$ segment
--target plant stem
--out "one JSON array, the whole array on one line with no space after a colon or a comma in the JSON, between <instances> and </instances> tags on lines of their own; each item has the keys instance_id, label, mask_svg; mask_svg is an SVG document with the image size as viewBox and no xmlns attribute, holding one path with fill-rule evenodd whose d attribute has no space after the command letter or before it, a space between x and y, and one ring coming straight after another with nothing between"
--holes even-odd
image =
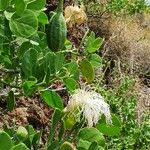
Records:
<instances>
[{"instance_id":1,"label":"plant stem","mask_svg":"<svg viewBox=\"0 0 150 150\"><path fill-rule=\"evenodd\" d=\"M9 73L19 73L21 71L18 69L10 69L4 68L0 68L0 72Z\"/></svg>"},{"instance_id":2,"label":"plant stem","mask_svg":"<svg viewBox=\"0 0 150 150\"><path fill-rule=\"evenodd\" d=\"M88 28L83 37L79 46L77 50L78 53L81 48L85 40L85 39L87 36L89 32L89 28Z\"/></svg>"},{"instance_id":3,"label":"plant stem","mask_svg":"<svg viewBox=\"0 0 150 150\"><path fill-rule=\"evenodd\" d=\"M63 12L63 6L64 0L59 0L58 6L57 9L58 12Z\"/></svg>"},{"instance_id":4,"label":"plant stem","mask_svg":"<svg viewBox=\"0 0 150 150\"><path fill-rule=\"evenodd\" d=\"M4 93L0 93L0 96L7 97L8 95L8 93L6 92ZM22 94L18 92L19 93L14 93L14 96L20 96Z\"/></svg>"}]
</instances>

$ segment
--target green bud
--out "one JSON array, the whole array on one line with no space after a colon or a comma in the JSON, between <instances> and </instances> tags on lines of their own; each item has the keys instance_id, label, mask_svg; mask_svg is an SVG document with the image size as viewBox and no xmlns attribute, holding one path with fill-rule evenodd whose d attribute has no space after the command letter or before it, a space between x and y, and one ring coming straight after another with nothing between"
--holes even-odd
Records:
<instances>
[{"instance_id":1,"label":"green bud","mask_svg":"<svg viewBox=\"0 0 150 150\"><path fill-rule=\"evenodd\" d=\"M18 138L20 141L24 141L28 136L28 132L25 127L21 126L20 125L16 132L16 134Z\"/></svg>"},{"instance_id":2,"label":"green bud","mask_svg":"<svg viewBox=\"0 0 150 150\"><path fill-rule=\"evenodd\" d=\"M76 148L70 143L66 141L67 142L65 142L61 145L60 150L76 150Z\"/></svg>"}]
</instances>

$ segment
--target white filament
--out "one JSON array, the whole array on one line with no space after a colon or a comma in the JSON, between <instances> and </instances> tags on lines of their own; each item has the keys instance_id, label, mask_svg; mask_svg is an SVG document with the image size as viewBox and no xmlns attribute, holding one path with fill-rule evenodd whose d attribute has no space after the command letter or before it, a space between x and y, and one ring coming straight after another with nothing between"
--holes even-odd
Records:
<instances>
[{"instance_id":1,"label":"white filament","mask_svg":"<svg viewBox=\"0 0 150 150\"><path fill-rule=\"evenodd\" d=\"M88 91L84 89L79 89L75 91L75 93L71 96L67 106L67 111L71 111L77 108L81 109L80 110L80 113L83 113L83 115L87 121L88 126L91 127L95 125L96 125L100 118L101 114L104 114L106 118L106 122L109 123L111 123L111 118L109 106L104 100L104 98L99 94L94 91Z\"/></svg>"}]
</instances>

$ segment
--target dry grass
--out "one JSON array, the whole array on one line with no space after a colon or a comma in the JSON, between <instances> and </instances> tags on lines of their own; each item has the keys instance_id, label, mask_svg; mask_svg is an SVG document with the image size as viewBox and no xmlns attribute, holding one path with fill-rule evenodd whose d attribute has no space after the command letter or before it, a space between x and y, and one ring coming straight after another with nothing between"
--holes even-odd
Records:
<instances>
[{"instance_id":1,"label":"dry grass","mask_svg":"<svg viewBox=\"0 0 150 150\"><path fill-rule=\"evenodd\" d=\"M111 33L110 39L111 39L109 43L108 44L109 49L108 53L114 54L118 56L121 60L123 64L124 62L129 68L131 72L131 73L146 74L150 73L150 23L149 25L150 19L149 21L150 14L147 16L142 15L138 15L131 17L122 17L124 18L118 17L113 17L111 23L109 27L109 33Z\"/></svg>"},{"instance_id":2,"label":"dry grass","mask_svg":"<svg viewBox=\"0 0 150 150\"><path fill-rule=\"evenodd\" d=\"M140 14L132 16L122 16L118 17L106 14L100 18L98 18L90 19L90 23L91 27L95 32L101 36L105 37L106 41L104 48L105 50L105 55L118 60L118 58L119 58L122 64L122 66L126 66L130 71L131 73L144 74L150 74L150 14Z\"/></svg>"}]
</instances>

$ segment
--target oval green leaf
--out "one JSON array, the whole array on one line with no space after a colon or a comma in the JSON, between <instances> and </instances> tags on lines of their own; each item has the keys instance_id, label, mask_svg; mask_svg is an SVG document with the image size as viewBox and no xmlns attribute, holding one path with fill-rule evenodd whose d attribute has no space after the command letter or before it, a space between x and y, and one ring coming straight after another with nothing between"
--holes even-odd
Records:
<instances>
[{"instance_id":1,"label":"oval green leaf","mask_svg":"<svg viewBox=\"0 0 150 150\"><path fill-rule=\"evenodd\" d=\"M90 62L94 68L99 68L102 63L102 58L97 54L92 54L90 58Z\"/></svg>"},{"instance_id":2,"label":"oval green leaf","mask_svg":"<svg viewBox=\"0 0 150 150\"><path fill-rule=\"evenodd\" d=\"M40 12L38 16L38 22L42 24L43 25L47 24L48 23L48 19L47 15L43 12Z\"/></svg>"},{"instance_id":3,"label":"oval green leaf","mask_svg":"<svg viewBox=\"0 0 150 150\"><path fill-rule=\"evenodd\" d=\"M36 50L32 48L25 52L25 54L23 55L21 67L23 72L24 72L26 78L28 78L32 76L34 76L35 72L36 72L37 62L37 57L38 53L37 50Z\"/></svg>"},{"instance_id":4,"label":"oval green leaf","mask_svg":"<svg viewBox=\"0 0 150 150\"><path fill-rule=\"evenodd\" d=\"M69 76L77 81L79 80L79 70L77 62L73 61L71 62L64 65L66 66L64 66L67 70L67 71L69 74Z\"/></svg>"},{"instance_id":5,"label":"oval green leaf","mask_svg":"<svg viewBox=\"0 0 150 150\"><path fill-rule=\"evenodd\" d=\"M99 119L99 123L97 123L96 127L99 131L105 135L110 136L119 136L121 129L121 125L119 120L113 113L112 115L112 124L108 124L107 125L106 120L102 114L102 116L100 120Z\"/></svg>"},{"instance_id":6,"label":"oval green leaf","mask_svg":"<svg viewBox=\"0 0 150 150\"><path fill-rule=\"evenodd\" d=\"M24 11L26 7L26 2L25 4L24 0L15 0L15 7L17 15L21 15Z\"/></svg>"},{"instance_id":7,"label":"oval green leaf","mask_svg":"<svg viewBox=\"0 0 150 150\"><path fill-rule=\"evenodd\" d=\"M87 82L92 82L93 81L95 76L93 67L92 66L90 62L86 59L85 59L81 61L79 65L80 65L80 68L82 75L86 78Z\"/></svg>"},{"instance_id":8,"label":"oval green leaf","mask_svg":"<svg viewBox=\"0 0 150 150\"><path fill-rule=\"evenodd\" d=\"M0 11L2 11L6 9L8 7L10 0L0 0Z\"/></svg>"},{"instance_id":9,"label":"oval green leaf","mask_svg":"<svg viewBox=\"0 0 150 150\"><path fill-rule=\"evenodd\" d=\"M116 126L109 125L103 124L97 124L96 128L101 132L106 135L111 136L115 136L119 135L120 132L120 128Z\"/></svg>"},{"instance_id":10,"label":"oval green leaf","mask_svg":"<svg viewBox=\"0 0 150 150\"><path fill-rule=\"evenodd\" d=\"M32 45L29 41L25 41L27 42L22 43L18 50L16 51L19 53L17 53L20 60L22 60L22 58L25 52L29 50L31 47L32 49Z\"/></svg>"},{"instance_id":11,"label":"oval green leaf","mask_svg":"<svg viewBox=\"0 0 150 150\"><path fill-rule=\"evenodd\" d=\"M69 78L64 78L63 82L64 80L64 83L69 91L72 92L79 87L77 82L72 78L68 77Z\"/></svg>"},{"instance_id":12,"label":"oval green leaf","mask_svg":"<svg viewBox=\"0 0 150 150\"><path fill-rule=\"evenodd\" d=\"M46 3L46 0L33 0L29 1L29 2L27 6L28 9L35 10L39 10L43 9Z\"/></svg>"},{"instance_id":13,"label":"oval green leaf","mask_svg":"<svg viewBox=\"0 0 150 150\"><path fill-rule=\"evenodd\" d=\"M19 144L14 146L9 150L29 150L25 144L21 143Z\"/></svg>"},{"instance_id":14,"label":"oval green leaf","mask_svg":"<svg viewBox=\"0 0 150 150\"><path fill-rule=\"evenodd\" d=\"M98 129L94 128L86 128L88 127L81 129L78 135L78 139L82 139L82 140L90 142L94 142L94 141L98 143L98 145L103 146L105 145L105 140L102 133L100 133L100 131Z\"/></svg>"},{"instance_id":15,"label":"oval green leaf","mask_svg":"<svg viewBox=\"0 0 150 150\"><path fill-rule=\"evenodd\" d=\"M47 104L49 106L56 109L57 108L61 110L65 107L63 107L63 102L61 98L57 93L53 91L47 90L48 91L43 91L41 94L41 95L43 99Z\"/></svg>"},{"instance_id":16,"label":"oval green leaf","mask_svg":"<svg viewBox=\"0 0 150 150\"><path fill-rule=\"evenodd\" d=\"M87 39L86 44L86 51L90 52L88 53L93 53L97 51L101 46L103 43L103 39L99 37L97 38L95 38L95 33L93 32L92 31L90 35Z\"/></svg>"},{"instance_id":17,"label":"oval green leaf","mask_svg":"<svg viewBox=\"0 0 150 150\"><path fill-rule=\"evenodd\" d=\"M2 131L0 131L0 150L10 150L11 146L12 148L12 143L11 138L6 132Z\"/></svg>"},{"instance_id":18,"label":"oval green leaf","mask_svg":"<svg viewBox=\"0 0 150 150\"><path fill-rule=\"evenodd\" d=\"M31 96L36 89L36 85L37 81L36 78L32 78L32 80L27 81L27 80L24 82L22 86L23 90L25 96Z\"/></svg>"},{"instance_id":19,"label":"oval green leaf","mask_svg":"<svg viewBox=\"0 0 150 150\"><path fill-rule=\"evenodd\" d=\"M31 36L35 33L36 33L38 26L38 22L37 18L34 13L34 12L30 10L26 10L20 15L22 16L18 16L17 13L14 13L12 16L9 24L10 28L14 35L23 37L27 38Z\"/></svg>"}]
</instances>

